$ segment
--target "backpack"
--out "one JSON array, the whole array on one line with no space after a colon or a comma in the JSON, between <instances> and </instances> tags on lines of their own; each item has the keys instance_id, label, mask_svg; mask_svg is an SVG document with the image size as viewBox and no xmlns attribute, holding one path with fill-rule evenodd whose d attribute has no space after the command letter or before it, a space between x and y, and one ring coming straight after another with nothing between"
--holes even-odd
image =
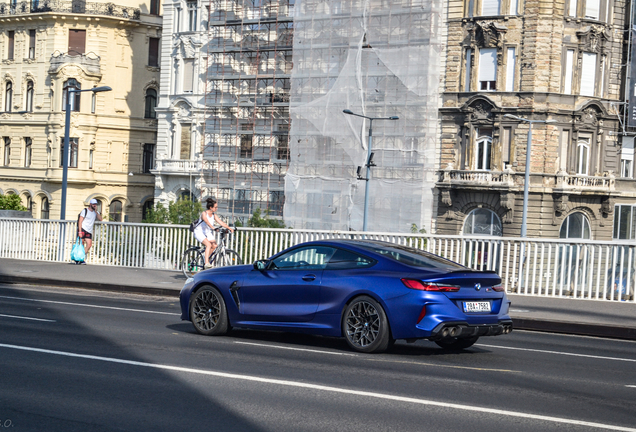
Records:
<instances>
[{"instance_id":1,"label":"backpack","mask_svg":"<svg viewBox=\"0 0 636 432\"><path fill-rule=\"evenodd\" d=\"M189 228L190 232L194 232L195 228L202 223L202 220L200 218L195 221L192 222L189 226Z\"/></svg>"}]
</instances>

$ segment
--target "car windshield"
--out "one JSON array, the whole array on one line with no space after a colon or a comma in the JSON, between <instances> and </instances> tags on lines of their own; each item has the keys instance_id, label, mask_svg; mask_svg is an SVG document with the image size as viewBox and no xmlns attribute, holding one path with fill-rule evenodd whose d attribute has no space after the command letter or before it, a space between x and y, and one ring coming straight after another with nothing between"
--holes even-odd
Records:
<instances>
[{"instance_id":1,"label":"car windshield","mask_svg":"<svg viewBox=\"0 0 636 432\"><path fill-rule=\"evenodd\" d=\"M467 268L451 261L430 253L406 246L390 244L366 243L358 245L375 253L403 264L415 267L430 269L450 271L465 270Z\"/></svg>"}]
</instances>

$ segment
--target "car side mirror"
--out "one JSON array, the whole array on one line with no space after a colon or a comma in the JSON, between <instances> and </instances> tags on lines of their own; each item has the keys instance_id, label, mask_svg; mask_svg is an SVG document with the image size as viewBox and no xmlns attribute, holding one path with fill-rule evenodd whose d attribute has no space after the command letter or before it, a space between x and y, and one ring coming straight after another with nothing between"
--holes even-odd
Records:
<instances>
[{"instance_id":1,"label":"car side mirror","mask_svg":"<svg viewBox=\"0 0 636 432\"><path fill-rule=\"evenodd\" d=\"M269 260L257 260L253 265L254 269L260 271L266 270L269 264Z\"/></svg>"}]
</instances>

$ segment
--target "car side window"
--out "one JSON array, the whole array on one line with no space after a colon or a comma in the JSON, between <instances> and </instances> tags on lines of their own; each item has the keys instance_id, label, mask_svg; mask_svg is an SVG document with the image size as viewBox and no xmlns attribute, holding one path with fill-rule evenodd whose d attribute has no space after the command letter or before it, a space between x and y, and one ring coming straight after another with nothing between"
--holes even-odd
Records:
<instances>
[{"instance_id":1,"label":"car side window","mask_svg":"<svg viewBox=\"0 0 636 432\"><path fill-rule=\"evenodd\" d=\"M270 269L277 270L321 270L325 268L329 260L335 251L335 248L323 246L311 246L293 250L272 260L270 265Z\"/></svg>"},{"instance_id":2,"label":"car side window","mask_svg":"<svg viewBox=\"0 0 636 432\"><path fill-rule=\"evenodd\" d=\"M327 270L354 269L370 267L376 263L376 261L361 255L357 253L341 249L337 249L335 253L332 255L326 268Z\"/></svg>"}]
</instances>

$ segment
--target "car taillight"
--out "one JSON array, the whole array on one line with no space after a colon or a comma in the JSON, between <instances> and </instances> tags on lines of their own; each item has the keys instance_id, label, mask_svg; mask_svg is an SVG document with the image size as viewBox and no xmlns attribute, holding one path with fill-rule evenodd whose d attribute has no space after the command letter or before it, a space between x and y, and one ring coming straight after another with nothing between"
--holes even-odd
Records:
<instances>
[{"instance_id":1,"label":"car taillight","mask_svg":"<svg viewBox=\"0 0 636 432\"><path fill-rule=\"evenodd\" d=\"M502 292L506 289L503 286L503 285L492 286L492 290L498 292Z\"/></svg>"},{"instance_id":2,"label":"car taillight","mask_svg":"<svg viewBox=\"0 0 636 432\"><path fill-rule=\"evenodd\" d=\"M426 291L449 292L454 292L459 291L460 287L461 286L440 284L435 283L423 282L419 280L409 279L403 278L401 280L405 286L411 289Z\"/></svg>"}]
</instances>

